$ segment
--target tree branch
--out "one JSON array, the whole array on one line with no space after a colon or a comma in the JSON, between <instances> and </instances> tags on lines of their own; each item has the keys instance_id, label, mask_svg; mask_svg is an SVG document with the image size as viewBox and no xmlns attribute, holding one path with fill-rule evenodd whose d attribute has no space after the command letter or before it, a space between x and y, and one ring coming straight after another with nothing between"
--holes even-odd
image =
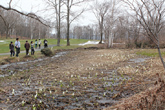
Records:
<instances>
[{"instance_id":1,"label":"tree branch","mask_svg":"<svg viewBox=\"0 0 165 110\"><path fill-rule=\"evenodd\" d=\"M5 25L6 27L7 25L7 24L5 20L1 14L0 17L3 21Z\"/></svg>"},{"instance_id":2,"label":"tree branch","mask_svg":"<svg viewBox=\"0 0 165 110\"><path fill-rule=\"evenodd\" d=\"M9 8L11 8L11 4L12 0L10 0L9 4Z\"/></svg>"},{"instance_id":3,"label":"tree branch","mask_svg":"<svg viewBox=\"0 0 165 110\"><path fill-rule=\"evenodd\" d=\"M70 21L70 24L82 14L85 10L83 9L81 12Z\"/></svg>"},{"instance_id":4,"label":"tree branch","mask_svg":"<svg viewBox=\"0 0 165 110\"><path fill-rule=\"evenodd\" d=\"M20 14L26 16L36 20L40 22L42 24L48 27L51 27L48 25L49 24L43 23L43 21L42 21L43 19L42 18L34 14L34 13L27 13L27 14L23 13L23 12L18 11L18 10L10 7L9 8L5 7L4 6L0 5L0 8L4 9L4 10L8 10L9 11L9 10L15 11L16 12ZM12 0L11 0L12 1ZM42 20L41 20L42 19Z\"/></svg>"}]
</instances>

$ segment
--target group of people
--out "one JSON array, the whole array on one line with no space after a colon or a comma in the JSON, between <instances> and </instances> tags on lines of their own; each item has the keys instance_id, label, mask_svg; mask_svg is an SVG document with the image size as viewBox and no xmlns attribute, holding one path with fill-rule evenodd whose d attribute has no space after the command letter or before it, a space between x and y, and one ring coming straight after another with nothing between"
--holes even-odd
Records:
<instances>
[{"instance_id":1,"label":"group of people","mask_svg":"<svg viewBox=\"0 0 165 110\"><path fill-rule=\"evenodd\" d=\"M16 38L15 45L14 45L12 41L9 45L10 53L10 55L11 57L15 55L15 51L14 46L16 49L16 57L18 57L19 56L21 44L20 43L19 38ZM24 46L26 50L26 55L29 55L29 50L31 46L31 55L34 55L35 51L34 48L34 44L32 40L30 45L27 40L25 44L24 45ZM36 38L35 43L35 48L36 50L38 45L40 50L41 47L41 42L40 38L38 42ZM48 46L47 42L48 44L48 42L45 38L44 43L44 48L47 48Z\"/></svg>"},{"instance_id":2,"label":"group of people","mask_svg":"<svg viewBox=\"0 0 165 110\"><path fill-rule=\"evenodd\" d=\"M10 55L11 57L15 55L15 51L14 46L16 49L16 56L17 58L20 52L20 45L21 47L20 43L19 38L16 38L15 45L15 47L12 41L9 45L10 52L11 54Z\"/></svg>"}]
</instances>

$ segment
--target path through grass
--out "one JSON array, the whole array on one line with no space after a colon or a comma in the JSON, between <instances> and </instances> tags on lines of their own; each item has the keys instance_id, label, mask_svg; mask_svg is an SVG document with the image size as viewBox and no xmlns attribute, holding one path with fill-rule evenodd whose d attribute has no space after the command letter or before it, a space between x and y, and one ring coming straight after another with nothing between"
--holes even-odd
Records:
<instances>
[{"instance_id":1,"label":"path through grass","mask_svg":"<svg viewBox=\"0 0 165 110\"><path fill-rule=\"evenodd\" d=\"M0 40L0 53L8 53L9 51L9 45L11 41L14 43L15 43L15 39L9 39L5 40ZM70 43L71 45L74 44L74 45L77 44L84 43L88 41L89 40L83 39L70 39ZM48 45L56 45L57 44L57 40L55 39L47 39L48 41ZM27 39L25 40L21 40L20 38L21 46L21 51L25 50L24 45ZM61 39L60 45L65 45L66 46L67 41L65 39ZM31 41L35 42L35 39L32 40L28 39L29 44ZM44 39L41 39L42 43L41 45L43 46L43 43Z\"/></svg>"}]
</instances>

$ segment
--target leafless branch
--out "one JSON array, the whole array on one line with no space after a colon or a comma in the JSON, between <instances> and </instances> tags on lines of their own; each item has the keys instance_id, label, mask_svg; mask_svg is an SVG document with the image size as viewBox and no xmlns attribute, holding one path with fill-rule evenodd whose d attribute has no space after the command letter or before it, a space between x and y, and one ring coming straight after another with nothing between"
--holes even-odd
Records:
<instances>
[{"instance_id":1,"label":"leafless branch","mask_svg":"<svg viewBox=\"0 0 165 110\"><path fill-rule=\"evenodd\" d=\"M85 10L84 8L80 13L75 16L71 21L70 19L70 24L82 14Z\"/></svg>"},{"instance_id":2,"label":"leafless branch","mask_svg":"<svg viewBox=\"0 0 165 110\"><path fill-rule=\"evenodd\" d=\"M10 0L9 4L9 8L11 8L11 6L12 0Z\"/></svg>"},{"instance_id":3,"label":"leafless branch","mask_svg":"<svg viewBox=\"0 0 165 110\"><path fill-rule=\"evenodd\" d=\"M7 24L3 16L0 14L0 17L3 21L5 25L6 27L7 25Z\"/></svg>"},{"instance_id":4,"label":"leafless branch","mask_svg":"<svg viewBox=\"0 0 165 110\"><path fill-rule=\"evenodd\" d=\"M4 9L5 10L9 10L7 11L11 10L25 16L29 17L38 21L42 24L48 27L50 27L48 24L44 23L43 22L43 21L47 22L46 21L42 19L42 18L38 16L33 13L27 13L27 14L17 10L17 9L12 8L10 7L8 8L1 5L0 4L0 8ZM12 1L13 0L11 0L11 1Z\"/></svg>"}]
</instances>

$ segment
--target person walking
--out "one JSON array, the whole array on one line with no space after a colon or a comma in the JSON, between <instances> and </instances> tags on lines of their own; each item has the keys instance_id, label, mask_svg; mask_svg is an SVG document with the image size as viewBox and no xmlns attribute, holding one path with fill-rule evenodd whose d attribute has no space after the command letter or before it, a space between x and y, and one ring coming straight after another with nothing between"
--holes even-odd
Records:
<instances>
[{"instance_id":1,"label":"person walking","mask_svg":"<svg viewBox=\"0 0 165 110\"><path fill-rule=\"evenodd\" d=\"M38 43L36 38L35 43L35 49L37 49L37 45Z\"/></svg>"},{"instance_id":2,"label":"person walking","mask_svg":"<svg viewBox=\"0 0 165 110\"><path fill-rule=\"evenodd\" d=\"M14 46L12 41L9 45L10 52L11 54L10 55L11 57L15 55Z\"/></svg>"},{"instance_id":3,"label":"person walking","mask_svg":"<svg viewBox=\"0 0 165 110\"><path fill-rule=\"evenodd\" d=\"M40 38L38 42L39 46L39 50L41 46L41 41Z\"/></svg>"},{"instance_id":4,"label":"person walking","mask_svg":"<svg viewBox=\"0 0 165 110\"><path fill-rule=\"evenodd\" d=\"M24 46L26 50L26 57L29 53L30 43L29 45L28 41L26 41L26 44L25 42Z\"/></svg>"},{"instance_id":5,"label":"person walking","mask_svg":"<svg viewBox=\"0 0 165 110\"><path fill-rule=\"evenodd\" d=\"M47 42L48 44L48 42L45 38L44 43L44 48L47 48L48 46Z\"/></svg>"},{"instance_id":6,"label":"person walking","mask_svg":"<svg viewBox=\"0 0 165 110\"><path fill-rule=\"evenodd\" d=\"M16 38L15 44L16 52L16 57L18 57L20 52L20 45L21 47L20 43L19 38Z\"/></svg>"},{"instance_id":7,"label":"person walking","mask_svg":"<svg viewBox=\"0 0 165 110\"><path fill-rule=\"evenodd\" d=\"M35 55L34 54L35 51L33 45L34 47L33 41L31 41L31 55Z\"/></svg>"}]
</instances>

